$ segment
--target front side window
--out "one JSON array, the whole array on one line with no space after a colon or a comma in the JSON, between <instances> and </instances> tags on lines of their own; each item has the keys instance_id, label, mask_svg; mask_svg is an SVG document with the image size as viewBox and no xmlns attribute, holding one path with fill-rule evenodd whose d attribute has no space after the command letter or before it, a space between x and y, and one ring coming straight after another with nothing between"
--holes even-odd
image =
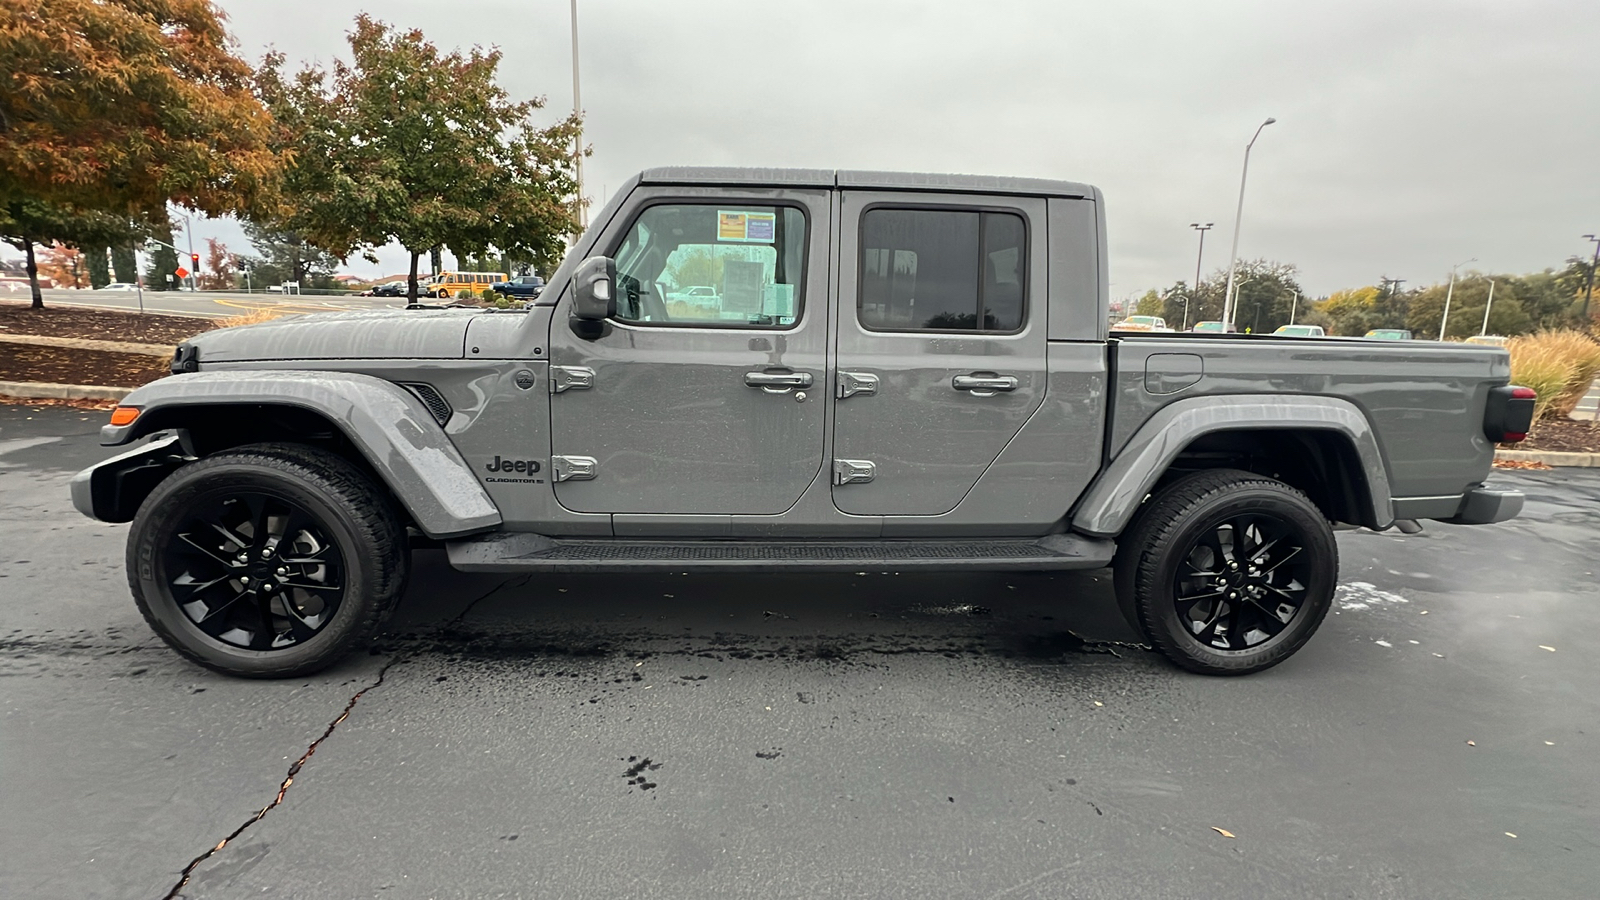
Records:
<instances>
[{"instance_id":1,"label":"front side window","mask_svg":"<svg viewBox=\"0 0 1600 900\"><path fill-rule=\"evenodd\" d=\"M1011 213L971 211L879 208L865 212L861 224L859 315L861 323L871 330L1015 332L1022 328L1025 305L1026 230L1021 216Z\"/></svg>"},{"instance_id":2,"label":"front side window","mask_svg":"<svg viewBox=\"0 0 1600 900\"><path fill-rule=\"evenodd\" d=\"M754 328L790 328L797 322L801 309L806 233L805 215L796 208L723 202L712 204L671 204L651 206L640 213L614 254L618 275L617 320L648 325Z\"/></svg>"}]
</instances>

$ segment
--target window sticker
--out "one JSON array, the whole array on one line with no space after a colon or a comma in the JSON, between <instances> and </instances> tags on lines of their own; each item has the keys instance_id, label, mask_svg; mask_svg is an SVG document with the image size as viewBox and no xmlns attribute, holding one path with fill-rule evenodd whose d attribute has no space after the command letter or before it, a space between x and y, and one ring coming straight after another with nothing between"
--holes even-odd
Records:
<instances>
[{"instance_id":1,"label":"window sticker","mask_svg":"<svg viewBox=\"0 0 1600 900\"><path fill-rule=\"evenodd\" d=\"M718 240L722 242L745 243L775 243L775 234L776 212L758 212L718 210Z\"/></svg>"},{"instance_id":2,"label":"window sticker","mask_svg":"<svg viewBox=\"0 0 1600 900\"><path fill-rule=\"evenodd\" d=\"M763 305L764 265L760 262L732 259L726 259L723 264L722 311L743 316L761 314Z\"/></svg>"}]
</instances>

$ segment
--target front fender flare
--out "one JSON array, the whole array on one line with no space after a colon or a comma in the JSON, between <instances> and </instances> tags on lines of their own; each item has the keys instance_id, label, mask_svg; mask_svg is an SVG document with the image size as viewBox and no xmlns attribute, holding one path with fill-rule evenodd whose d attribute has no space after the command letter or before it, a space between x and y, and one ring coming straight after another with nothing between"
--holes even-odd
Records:
<instances>
[{"instance_id":1,"label":"front fender flare","mask_svg":"<svg viewBox=\"0 0 1600 900\"><path fill-rule=\"evenodd\" d=\"M1348 401L1333 397L1268 395L1219 395L1181 400L1159 409L1129 440L1125 447L1089 488L1070 519L1075 531L1097 536L1115 536L1124 529L1143 500L1177 456L1197 438L1214 432L1274 429L1318 429L1338 432L1348 438L1359 456L1370 505L1367 513L1376 527L1386 527L1394 521L1387 470L1372 425L1360 409Z\"/></svg>"},{"instance_id":2,"label":"front fender flare","mask_svg":"<svg viewBox=\"0 0 1600 900\"><path fill-rule=\"evenodd\" d=\"M454 445L419 401L404 389L376 377L353 373L290 370L197 372L164 378L131 392L120 405L141 408L140 418L125 426L104 426L101 431L102 445L121 445L163 428L153 413L193 408L250 405L292 406L315 412L333 424L361 453L426 535L437 538L457 537L501 525L501 514Z\"/></svg>"}]
</instances>

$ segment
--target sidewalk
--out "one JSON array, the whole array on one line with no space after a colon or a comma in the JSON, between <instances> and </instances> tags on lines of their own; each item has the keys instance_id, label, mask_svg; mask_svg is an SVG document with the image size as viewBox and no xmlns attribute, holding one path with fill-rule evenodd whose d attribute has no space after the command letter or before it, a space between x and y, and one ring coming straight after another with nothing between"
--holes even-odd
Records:
<instances>
[{"instance_id":1,"label":"sidewalk","mask_svg":"<svg viewBox=\"0 0 1600 900\"><path fill-rule=\"evenodd\" d=\"M1600 378L1598 378L1591 385L1590 389L1585 398L1581 400L1570 418L1584 420L1595 420L1600 419Z\"/></svg>"}]
</instances>

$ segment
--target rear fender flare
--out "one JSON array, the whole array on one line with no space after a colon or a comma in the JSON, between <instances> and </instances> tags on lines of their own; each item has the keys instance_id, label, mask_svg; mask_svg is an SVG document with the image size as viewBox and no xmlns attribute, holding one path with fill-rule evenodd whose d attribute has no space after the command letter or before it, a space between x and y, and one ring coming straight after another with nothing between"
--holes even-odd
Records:
<instances>
[{"instance_id":1,"label":"rear fender flare","mask_svg":"<svg viewBox=\"0 0 1600 900\"><path fill-rule=\"evenodd\" d=\"M277 405L301 408L317 413L337 428L355 446L424 533L435 538L454 537L490 529L502 523L500 513L468 465L421 402L401 387L373 376L337 372L276 370L203 372L170 376L133 391L120 404L141 409L138 419L126 426L103 426L100 443L110 446L121 445L163 429L161 413L221 406Z\"/></svg>"},{"instance_id":2,"label":"rear fender flare","mask_svg":"<svg viewBox=\"0 0 1600 900\"><path fill-rule=\"evenodd\" d=\"M1204 435L1226 431L1313 429L1334 431L1347 437L1356 450L1367 490L1369 522L1373 527L1386 527L1394 521L1387 469L1372 425L1360 409L1348 401L1333 397L1266 395L1222 395L1184 399L1162 408L1140 427L1087 491L1070 518L1074 530L1097 537L1119 535L1165 471L1187 446Z\"/></svg>"}]
</instances>

